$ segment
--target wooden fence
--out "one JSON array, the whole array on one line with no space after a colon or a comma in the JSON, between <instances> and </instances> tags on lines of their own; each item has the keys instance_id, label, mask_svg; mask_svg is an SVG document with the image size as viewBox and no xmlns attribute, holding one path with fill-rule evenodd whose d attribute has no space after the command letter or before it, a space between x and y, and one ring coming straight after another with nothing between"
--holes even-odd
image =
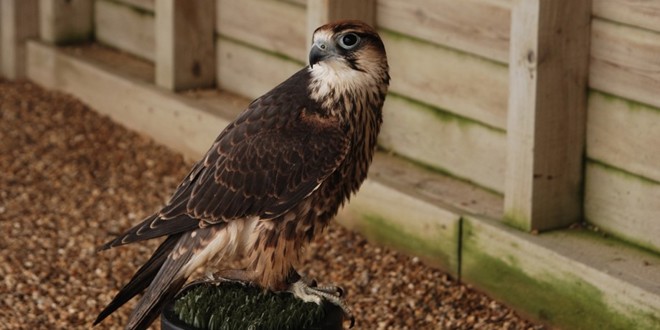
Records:
<instances>
[{"instance_id":1,"label":"wooden fence","mask_svg":"<svg viewBox=\"0 0 660 330\"><path fill-rule=\"evenodd\" d=\"M385 121L379 144L384 151L378 155L370 179L342 217L344 224L357 228L369 237L419 255L533 315L559 325L627 325L633 319L643 327L654 328L660 306L660 151L660 0L462 0L332 0L222 0L210 1L156 0L2 0L0 8L0 61L3 75L13 79L27 76L41 84L71 92L117 120L181 150L205 150L207 143L246 102L223 96L227 93L256 98L305 65L311 30L324 22L339 18L359 18L376 25L385 43L391 68L392 82L385 108ZM92 40L135 57L96 53L114 63L107 72L51 46ZM617 239L597 237L586 238L563 228L584 220ZM161 92L208 88L222 91L197 94L197 103ZM547 307L543 302L546 297L571 300L567 307ZM601 316L603 308L623 318L618 321ZM500 288L504 275L519 286ZM179 136L163 136L162 126L180 132ZM131 67L133 78L113 74ZM585 312L600 315L583 319ZM38 38L26 47L24 40Z\"/></svg>"}]
</instances>

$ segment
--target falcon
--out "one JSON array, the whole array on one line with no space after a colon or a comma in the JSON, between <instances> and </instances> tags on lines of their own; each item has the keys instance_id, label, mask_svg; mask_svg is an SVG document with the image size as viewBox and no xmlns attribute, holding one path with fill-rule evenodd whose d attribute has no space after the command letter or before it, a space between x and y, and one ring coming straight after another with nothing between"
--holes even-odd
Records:
<instances>
[{"instance_id":1,"label":"falcon","mask_svg":"<svg viewBox=\"0 0 660 330\"><path fill-rule=\"evenodd\" d=\"M245 268L225 271L222 276L248 281L268 290L289 291L301 299L318 303L324 298L347 310L340 299L341 291L331 287L321 287L299 275L294 267L300 265L303 249L313 238L321 233L340 208L360 186L365 179L374 153L382 121L382 107L387 93L390 77L385 48L375 29L360 21L346 20L323 25L314 31L308 65L254 101L222 131L203 158L195 164L162 209L100 248L104 250L130 243L167 236L149 259L98 316L94 324L98 323L139 293L145 291L129 317L126 329L145 329L159 316L165 303L174 298L192 273L200 267L217 267L239 259L247 260Z\"/></svg>"}]
</instances>

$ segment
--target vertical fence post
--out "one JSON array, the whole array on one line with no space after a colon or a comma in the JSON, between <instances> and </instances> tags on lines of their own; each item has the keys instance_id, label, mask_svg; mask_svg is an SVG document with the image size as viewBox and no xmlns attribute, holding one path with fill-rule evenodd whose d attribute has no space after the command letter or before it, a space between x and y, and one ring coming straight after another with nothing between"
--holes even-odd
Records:
<instances>
[{"instance_id":1,"label":"vertical fence post","mask_svg":"<svg viewBox=\"0 0 660 330\"><path fill-rule=\"evenodd\" d=\"M39 27L41 39L53 44L67 44L84 41L93 40L93 9L94 5L92 0L39 0Z\"/></svg>"},{"instance_id":2,"label":"vertical fence post","mask_svg":"<svg viewBox=\"0 0 660 330\"><path fill-rule=\"evenodd\" d=\"M215 1L207 0L200 1L180 0L156 0L155 7L156 49L156 85L175 91L187 89L213 86L215 82L215 41L214 37L215 17Z\"/></svg>"},{"instance_id":3,"label":"vertical fence post","mask_svg":"<svg viewBox=\"0 0 660 330\"><path fill-rule=\"evenodd\" d=\"M340 19L359 19L375 27L376 19L376 0L308 0L307 3L307 30L308 50L311 45L312 34L317 27L332 21Z\"/></svg>"},{"instance_id":4,"label":"vertical fence post","mask_svg":"<svg viewBox=\"0 0 660 330\"><path fill-rule=\"evenodd\" d=\"M38 36L38 0L0 0L0 75L10 79L19 79L25 77L25 41L30 38Z\"/></svg>"},{"instance_id":5,"label":"vertical fence post","mask_svg":"<svg viewBox=\"0 0 660 330\"><path fill-rule=\"evenodd\" d=\"M546 230L562 227L582 219L583 160L585 137L591 1L557 0L525 0L517 2L512 13L510 60L510 84L507 135L508 142L505 193L505 222L525 230Z\"/></svg>"}]
</instances>

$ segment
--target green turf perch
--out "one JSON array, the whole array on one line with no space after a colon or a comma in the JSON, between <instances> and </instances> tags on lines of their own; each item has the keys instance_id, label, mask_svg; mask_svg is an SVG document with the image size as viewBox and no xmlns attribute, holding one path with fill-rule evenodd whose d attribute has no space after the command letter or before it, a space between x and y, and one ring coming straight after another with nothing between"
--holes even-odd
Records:
<instances>
[{"instance_id":1,"label":"green turf perch","mask_svg":"<svg viewBox=\"0 0 660 330\"><path fill-rule=\"evenodd\" d=\"M236 282L227 281L219 284L201 283L191 286L178 295L173 304L169 304L163 313L162 322L162 330L187 329L207 329L211 330L248 329L342 329L343 314L340 308L330 303L324 303L320 305L313 303L306 303L289 293L276 293L263 290L257 287Z\"/></svg>"}]
</instances>

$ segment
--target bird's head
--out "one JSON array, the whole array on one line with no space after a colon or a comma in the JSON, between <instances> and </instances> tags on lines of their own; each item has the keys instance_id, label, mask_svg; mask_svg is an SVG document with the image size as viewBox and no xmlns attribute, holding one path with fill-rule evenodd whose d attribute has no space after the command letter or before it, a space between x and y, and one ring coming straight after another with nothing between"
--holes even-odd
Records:
<instances>
[{"instance_id":1,"label":"bird's head","mask_svg":"<svg viewBox=\"0 0 660 330\"><path fill-rule=\"evenodd\" d=\"M380 91L386 92L389 80L387 57L383 43L375 29L363 22L355 20L344 20L324 25L316 29L313 35L312 45L309 56L309 68L313 81L312 85L318 87L316 95L321 98L325 92L329 92L328 87L334 93L341 93L345 91L353 91L376 88Z\"/></svg>"}]
</instances>

